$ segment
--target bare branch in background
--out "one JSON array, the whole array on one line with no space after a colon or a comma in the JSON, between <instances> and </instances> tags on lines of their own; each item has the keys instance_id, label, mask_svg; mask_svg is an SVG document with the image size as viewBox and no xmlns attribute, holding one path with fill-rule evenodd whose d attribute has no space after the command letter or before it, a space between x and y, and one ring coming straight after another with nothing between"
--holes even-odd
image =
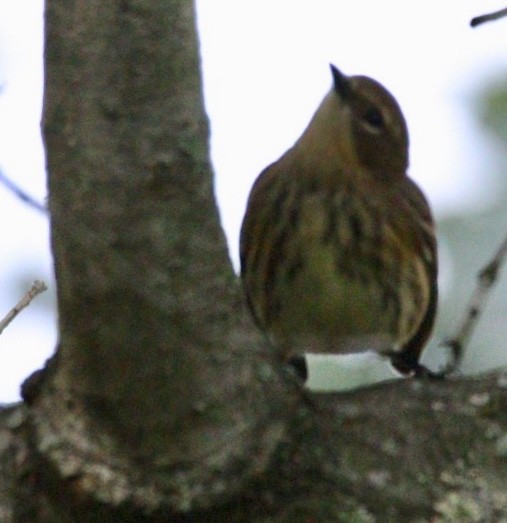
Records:
<instances>
[{"instance_id":1,"label":"bare branch in background","mask_svg":"<svg viewBox=\"0 0 507 523\"><path fill-rule=\"evenodd\" d=\"M17 196L20 200L34 208L40 212L41 212L47 215L48 211L46 207L31 196L10 179L0 170L0 181L6 188Z\"/></svg>"},{"instance_id":2,"label":"bare branch in background","mask_svg":"<svg viewBox=\"0 0 507 523\"><path fill-rule=\"evenodd\" d=\"M507 16L507 7L498 11L479 16L473 18L470 22L471 27L475 27L484 23L494 21Z\"/></svg>"},{"instance_id":3,"label":"bare branch in background","mask_svg":"<svg viewBox=\"0 0 507 523\"><path fill-rule=\"evenodd\" d=\"M22 298L8 313L0 322L0 335L3 331L21 311L29 305L36 296L47 290L47 287L43 281L36 280Z\"/></svg>"},{"instance_id":4,"label":"bare branch in background","mask_svg":"<svg viewBox=\"0 0 507 523\"><path fill-rule=\"evenodd\" d=\"M442 374L449 374L455 371L461 363L464 353L479 319L483 312L489 296L498 278L499 271L505 260L507 253L507 237L505 237L502 243L492 259L479 271L477 284L474 292L470 300L464 320L453 337L442 344L449 347L452 351L453 357L451 361L444 370Z\"/></svg>"}]
</instances>

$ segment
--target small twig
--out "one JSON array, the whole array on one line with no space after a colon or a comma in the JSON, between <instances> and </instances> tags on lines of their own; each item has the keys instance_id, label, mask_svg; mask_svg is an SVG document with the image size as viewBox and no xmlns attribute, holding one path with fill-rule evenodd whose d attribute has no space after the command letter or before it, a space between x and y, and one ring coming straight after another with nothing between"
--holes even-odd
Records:
<instances>
[{"instance_id":1,"label":"small twig","mask_svg":"<svg viewBox=\"0 0 507 523\"><path fill-rule=\"evenodd\" d=\"M18 303L7 314L0 322L0 335L3 331L22 310L27 307L36 296L48 289L43 281L36 280Z\"/></svg>"},{"instance_id":2,"label":"small twig","mask_svg":"<svg viewBox=\"0 0 507 523\"><path fill-rule=\"evenodd\" d=\"M505 237L494 257L479 271L476 287L468 305L466 314L462 323L453 337L443 343L443 346L449 346L452 352L452 359L445 368L441 371L443 375L449 374L456 370L461 363L465 349L468 344L479 319L482 314L491 291L498 277L499 271L505 260L507 253L507 237Z\"/></svg>"},{"instance_id":3,"label":"small twig","mask_svg":"<svg viewBox=\"0 0 507 523\"><path fill-rule=\"evenodd\" d=\"M507 16L507 7L498 11L491 13L479 16L473 18L470 22L471 27L475 27L484 23L496 20Z\"/></svg>"},{"instance_id":4,"label":"small twig","mask_svg":"<svg viewBox=\"0 0 507 523\"><path fill-rule=\"evenodd\" d=\"M24 202L41 212L47 215L47 208L27 193L11 180L0 170L0 181L5 187L16 195L20 199Z\"/></svg>"}]
</instances>

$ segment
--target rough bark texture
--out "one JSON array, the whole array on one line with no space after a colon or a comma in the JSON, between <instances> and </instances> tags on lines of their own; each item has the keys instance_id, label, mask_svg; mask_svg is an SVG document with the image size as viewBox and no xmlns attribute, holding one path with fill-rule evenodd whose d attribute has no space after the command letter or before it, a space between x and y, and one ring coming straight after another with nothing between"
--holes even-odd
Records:
<instances>
[{"instance_id":1,"label":"rough bark texture","mask_svg":"<svg viewBox=\"0 0 507 523\"><path fill-rule=\"evenodd\" d=\"M51 464L67 477L79 478L79 488L85 492L102 491L101 499L119 504L143 497L152 510L168 503L180 509L204 507L239 490L247 479L262 467L285 428L276 410L286 410L292 395L286 393L263 339L254 331L229 261L213 195L208 153L208 125L204 114L193 6L189 1L99 1L51 0L46 9L44 136L47 152L53 249L58 287L60 347L35 394L26 389L25 396L30 400L34 442ZM273 389L281 391L274 402L271 398Z\"/></svg>"},{"instance_id":2,"label":"rough bark texture","mask_svg":"<svg viewBox=\"0 0 507 523\"><path fill-rule=\"evenodd\" d=\"M56 357L24 386L25 403L0 410L0 522L160 521L357 522L384 521L500 521L507 516L507 388L502 376L443 382L400 382L344 395L306 395L252 326L230 265L212 194L212 178L208 160L207 125L203 110L193 8L189 0L48 0L46 11L46 79L44 131L48 160L52 237L58 287L61 341Z\"/></svg>"}]
</instances>

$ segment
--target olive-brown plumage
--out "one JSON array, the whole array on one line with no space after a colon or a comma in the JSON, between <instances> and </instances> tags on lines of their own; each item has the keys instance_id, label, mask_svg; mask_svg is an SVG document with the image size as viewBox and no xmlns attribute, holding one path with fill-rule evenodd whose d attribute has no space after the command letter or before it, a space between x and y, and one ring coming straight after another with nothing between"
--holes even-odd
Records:
<instances>
[{"instance_id":1,"label":"olive-brown plumage","mask_svg":"<svg viewBox=\"0 0 507 523\"><path fill-rule=\"evenodd\" d=\"M252 188L241 232L240 252L242 281L251 310L259 325L270 335L285 357L308 352L335 353L372 349L390 355L394 364L402 371L418 370L419 355L430 334L435 316L437 297L437 259L435 233L430 209L424 195L408 176L408 134L405 120L394 97L375 80L362 76L346 77L332 65L333 86L322 102L300 139L278 160L263 171Z\"/></svg>"}]
</instances>

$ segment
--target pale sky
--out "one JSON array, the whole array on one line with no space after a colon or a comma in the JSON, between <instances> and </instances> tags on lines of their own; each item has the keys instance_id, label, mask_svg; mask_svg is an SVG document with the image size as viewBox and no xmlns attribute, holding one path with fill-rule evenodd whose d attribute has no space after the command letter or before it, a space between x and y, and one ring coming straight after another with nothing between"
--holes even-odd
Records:
<instances>
[{"instance_id":1,"label":"pale sky","mask_svg":"<svg viewBox=\"0 0 507 523\"><path fill-rule=\"evenodd\" d=\"M349 2L333 0L198 0L198 8L207 108L212 128L212 154L217 175L216 190L233 261L237 264L237 238L248 192L260 169L279 157L300 134L331 84L329 65L330 61L347 74L365 74L379 80L397 97L407 119L411 138L411 174L425 190L438 216L453 212L461 207L482 207L494 198L494 190L484 173L494 146L475 124L469 102L480 85L507 72L507 19L471 30L468 23L473 16L504 7L500 2L467 0L459 2L388 0L356 0ZM39 129L42 89L42 2L38 0L1 0L0 5L0 105L0 166L8 176L41 201L45 198L44 164ZM0 317L17 302L23 292L11 275L20 269L46 281L53 288L46 218L22 204L0 186L2 256ZM48 357L55 346L55 318L42 303L40 297L9 326L0 338L0 403L18 399L19 383Z\"/></svg>"}]
</instances>

